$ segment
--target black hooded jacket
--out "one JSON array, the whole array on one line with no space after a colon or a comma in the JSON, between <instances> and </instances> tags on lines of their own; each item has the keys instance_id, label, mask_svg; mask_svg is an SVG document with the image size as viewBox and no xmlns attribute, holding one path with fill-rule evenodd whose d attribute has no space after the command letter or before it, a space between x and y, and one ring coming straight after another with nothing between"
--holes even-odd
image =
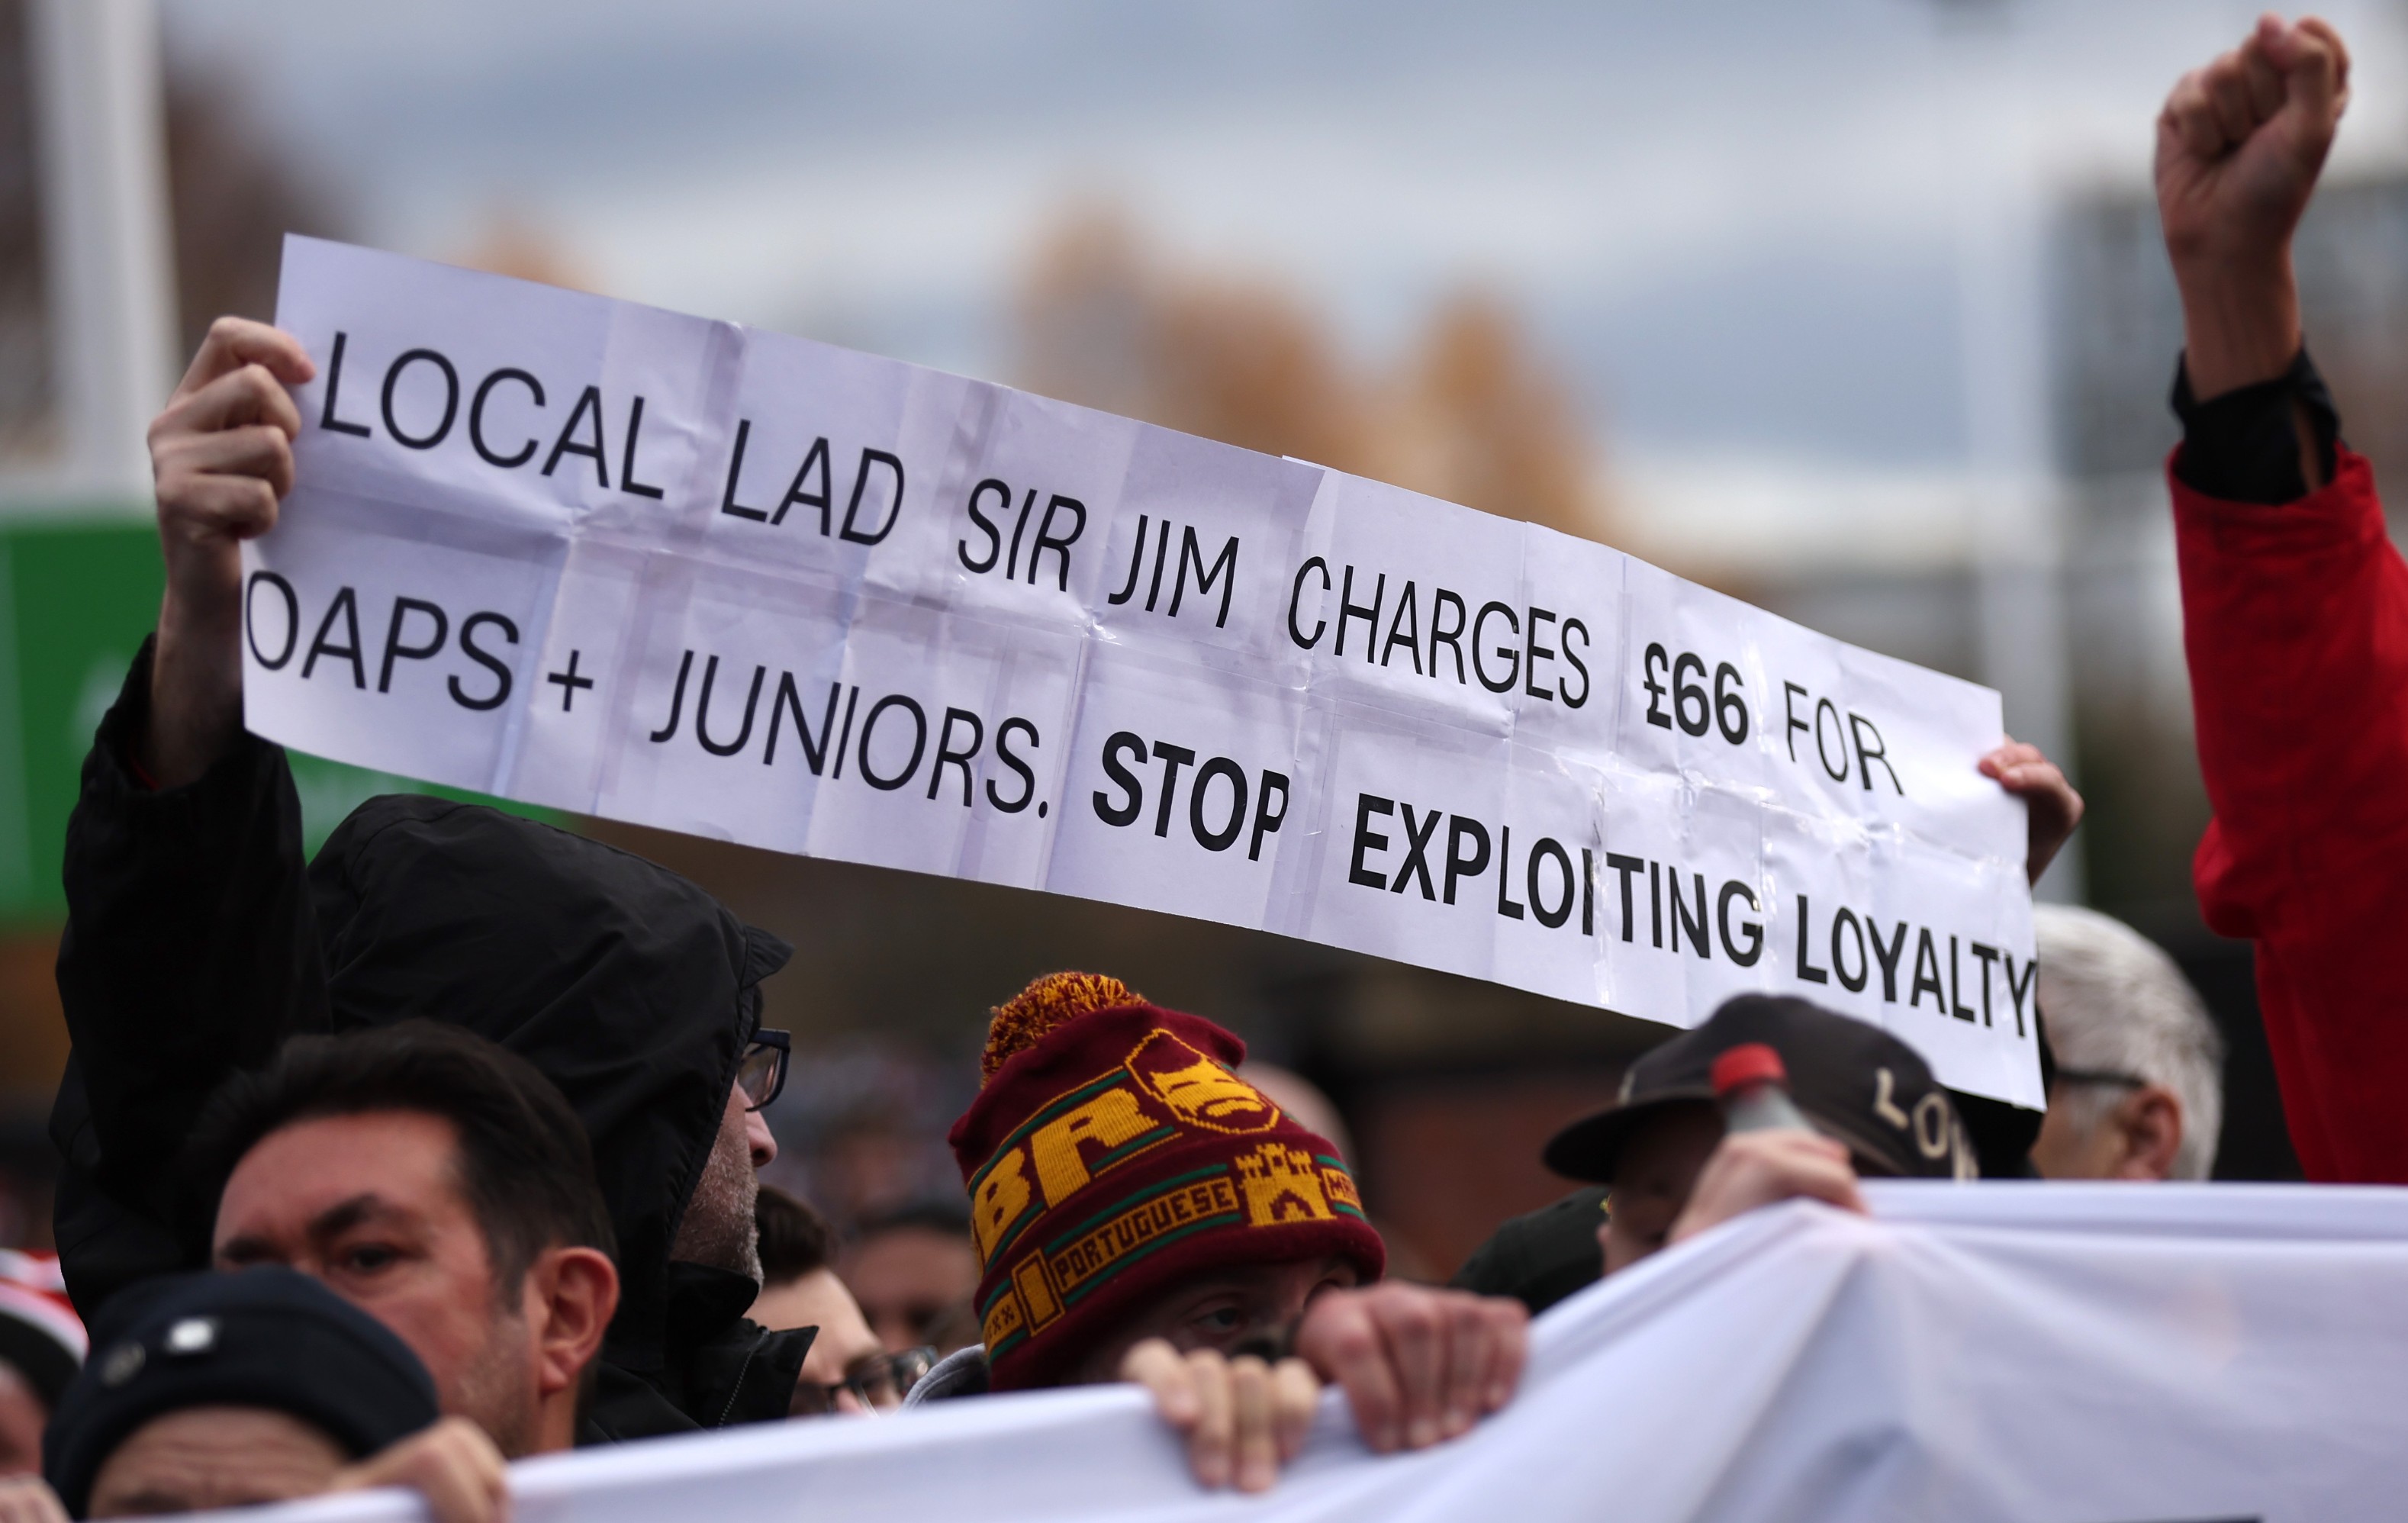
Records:
<instances>
[{"instance_id":1,"label":"black hooded jacket","mask_svg":"<svg viewBox=\"0 0 2408 1523\"><path fill-rule=\"evenodd\" d=\"M69 915L58 976L74 1050L50 1124L65 1161L57 1204L57 1239L71 1294L88 1319L117 1288L193 1260L175 1234L179 1157L204 1099L227 1074L263 1062L288 1035L357 1028L420 1015L458 1023L519 1052L556 1083L586 1124L618 1240L622 1291L582 1438L601 1442L784 1416L810 1333L766 1333L743 1317L756 1288L739 1274L669 1260L670 1244L719 1128L738 1062L760 1019L759 983L790 956L785 942L741 923L692 883L629 853L486 808L413 795L372 798L351 813L305 870L297 796L281 750L247 734L196 783L155 792L129 774L124 761L147 723L150 652L146 645L88 755L64 855Z\"/></svg>"}]
</instances>

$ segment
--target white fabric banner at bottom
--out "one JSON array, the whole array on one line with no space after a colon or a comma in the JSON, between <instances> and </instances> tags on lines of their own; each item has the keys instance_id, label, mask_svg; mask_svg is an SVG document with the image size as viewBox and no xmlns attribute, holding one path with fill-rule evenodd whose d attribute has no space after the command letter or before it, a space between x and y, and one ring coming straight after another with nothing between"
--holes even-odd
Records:
<instances>
[{"instance_id":1,"label":"white fabric banner at bottom","mask_svg":"<svg viewBox=\"0 0 2408 1523\"><path fill-rule=\"evenodd\" d=\"M1564 1302L1534 1324L1532 1363L1515 1401L1464 1439L1412 1456L1371 1457L1333 1393L1298 1463L1263 1498L1202 1493L1188 1480L1180 1450L1130 1387L971 1399L882 1419L805 1421L522 1462L513 1476L520 1523L782 1523L795 1518L923 1523L1426 1520L1924 1520L2091 1523L2397 1519L2408 1486L2408 1189L2329 1186L1868 1183L1870 1220L1804 1203L1758 1211ZM387 1523L419 1516L413 1500L383 1493L284 1508L279 1523Z\"/></svg>"}]
</instances>

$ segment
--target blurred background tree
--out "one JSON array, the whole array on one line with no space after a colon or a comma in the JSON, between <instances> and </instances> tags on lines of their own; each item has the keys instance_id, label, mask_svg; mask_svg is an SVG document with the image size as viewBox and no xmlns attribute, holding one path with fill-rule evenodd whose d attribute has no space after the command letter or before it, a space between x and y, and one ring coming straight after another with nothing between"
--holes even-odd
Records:
<instances>
[{"instance_id":1,"label":"blurred background tree","mask_svg":"<svg viewBox=\"0 0 2408 1523\"><path fill-rule=\"evenodd\" d=\"M1347 363L1326 323L1300 297L1269 280L1184 268L1148 246L1120 212L1085 206L1066 211L1034 255L1016 305L1017 383L1028 390L1268 453L1288 455L1578 536L1608 539L1611 524L1596 429L1584 419L1570 382L1537 353L1511 309L1494 295L1468 288L1440 300L1417 343L1390 369Z\"/></svg>"}]
</instances>

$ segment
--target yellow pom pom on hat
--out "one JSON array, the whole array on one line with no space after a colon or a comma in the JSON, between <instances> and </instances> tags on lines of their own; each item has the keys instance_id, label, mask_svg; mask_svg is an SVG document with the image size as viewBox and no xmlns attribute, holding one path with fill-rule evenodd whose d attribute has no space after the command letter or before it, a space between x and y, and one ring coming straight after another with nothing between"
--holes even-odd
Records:
<instances>
[{"instance_id":1,"label":"yellow pom pom on hat","mask_svg":"<svg viewBox=\"0 0 2408 1523\"><path fill-rule=\"evenodd\" d=\"M1097 1011L1146 1003L1142 998L1115 977L1067 971L1039 976L1010 1000L992 1011L988 1040L982 1056L982 1086L994 1077L1006 1059L1034 1044L1039 1038L1066 1022Z\"/></svg>"},{"instance_id":2,"label":"yellow pom pom on hat","mask_svg":"<svg viewBox=\"0 0 2408 1523\"><path fill-rule=\"evenodd\" d=\"M983 1270L977 1300L995 1389L1034 1388L1055 1381L1149 1297L1201 1271L1338 1256L1367 1284L1384 1271L1384 1247L1366 1219L1353 1177L1332 1144L1299 1125L1235 1071L1246 1054L1242 1041L1211 1021L1150 1004L1116 978L1068 971L1043 976L992 1013L980 1094L949 1134L970 1197L973 1234Z\"/></svg>"}]
</instances>

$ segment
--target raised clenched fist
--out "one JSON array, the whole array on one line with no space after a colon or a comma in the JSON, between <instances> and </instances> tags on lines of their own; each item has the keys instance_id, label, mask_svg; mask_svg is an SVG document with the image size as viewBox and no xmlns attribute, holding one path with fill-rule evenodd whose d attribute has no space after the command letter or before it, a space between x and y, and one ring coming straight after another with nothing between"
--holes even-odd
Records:
<instances>
[{"instance_id":1,"label":"raised clenched fist","mask_svg":"<svg viewBox=\"0 0 2408 1523\"><path fill-rule=\"evenodd\" d=\"M2288 265L2288 241L2315 186L2346 102L2349 58L2333 28L2314 17L2290 23L2268 14L2240 47L2184 77L2170 96L2157 124L2155 180L2162 226L2191 325L2191 381L2200 397L2280 374L2300 341Z\"/></svg>"},{"instance_id":2,"label":"raised clenched fist","mask_svg":"<svg viewBox=\"0 0 2408 1523\"><path fill-rule=\"evenodd\" d=\"M2156 180L2165 236L2178 264L2197 257L2264 257L2286 243L2314 188L2346 102L2349 61L2345 46L2329 25L2313 17L2288 24L2269 14L2241 46L2182 78L2166 103L2157 126Z\"/></svg>"}]
</instances>

